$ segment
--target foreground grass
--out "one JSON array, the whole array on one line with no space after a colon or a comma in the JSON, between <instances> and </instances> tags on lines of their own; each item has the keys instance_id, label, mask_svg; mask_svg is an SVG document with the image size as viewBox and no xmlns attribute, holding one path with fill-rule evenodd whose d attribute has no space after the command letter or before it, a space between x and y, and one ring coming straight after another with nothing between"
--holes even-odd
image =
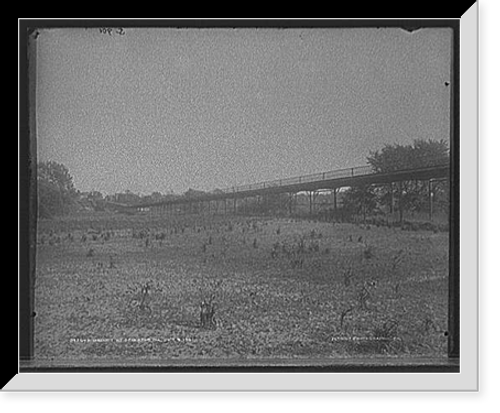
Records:
<instances>
[{"instance_id":1,"label":"foreground grass","mask_svg":"<svg viewBox=\"0 0 500 413\"><path fill-rule=\"evenodd\" d=\"M176 217L170 220L140 216L127 217L103 213L40 223L38 234L36 293L35 353L38 360L132 359L193 360L220 358L231 360L400 356L411 357L440 357L446 355L446 341L448 282L448 234L423 231L408 232L393 228L313 222L289 219L207 216ZM203 301L214 303L214 325L201 326L199 305Z\"/></svg>"}]
</instances>

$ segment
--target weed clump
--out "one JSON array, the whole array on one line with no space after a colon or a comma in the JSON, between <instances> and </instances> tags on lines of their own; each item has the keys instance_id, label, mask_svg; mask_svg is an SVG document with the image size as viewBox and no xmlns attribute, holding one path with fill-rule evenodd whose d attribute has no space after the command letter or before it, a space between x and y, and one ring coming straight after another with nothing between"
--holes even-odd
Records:
<instances>
[{"instance_id":1,"label":"weed clump","mask_svg":"<svg viewBox=\"0 0 500 413\"><path fill-rule=\"evenodd\" d=\"M373 258L375 255L373 249L374 248L370 245L366 245L363 251L363 257L368 260Z\"/></svg>"},{"instance_id":2,"label":"weed clump","mask_svg":"<svg viewBox=\"0 0 500 413\"><path fill-rule=\"evenodd\" d=\"M201 295L199 307L199 317L200 323L199 325L201 329L205 329L212 330L216 329L217 325L216 314L216 298L220 293L222 284L222 280L215 280L208 284L210 285L205 285L203 290L200 284L200 295Z\"/></svg>"},{"instance_id":3,"label":"weed clump","mask_svg":"<svg viewBox=\"0 0 500 413\"><path fill-rule=\"evenodd\" d=\"M304 260L304 258L303 257L300 257L296 258L291 261L291 265L292 269L299 268L303 268Z\"/></svg>"},{"instance_id":4,"label":"weed clump","mask_svg":"<svg viewBox=\"0 0 500 413\"><path fill-rule=\"evenodd\" d=\"M208 301L203 300L200 304L200 327L203 329L216 329L215 310L215 303Z\"/></svg>"}]
</instances>

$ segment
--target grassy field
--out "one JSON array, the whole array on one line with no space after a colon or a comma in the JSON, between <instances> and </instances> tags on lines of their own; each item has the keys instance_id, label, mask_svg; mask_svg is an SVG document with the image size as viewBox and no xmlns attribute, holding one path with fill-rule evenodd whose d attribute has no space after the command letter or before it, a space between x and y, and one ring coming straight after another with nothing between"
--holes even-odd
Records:
<instances>
[{"instance_id":1,"label":"grassy field","mask_svg":"<svg viewBox=\"0 0 500 413\"><path fill-rule=\"evenodd\" d=\"M201 216L153 217L145 215L126 216L102 212L39 222L38 229L35 298L35 358L40 364L65 361L71 364L88 360L125 361L157 360L161 363L212 360L239 361L333 359L391 357L446 357L448 301L448 232L406 231L396 228L320 222L282 218L219 216Z\"/></svg>"}]
</instances>

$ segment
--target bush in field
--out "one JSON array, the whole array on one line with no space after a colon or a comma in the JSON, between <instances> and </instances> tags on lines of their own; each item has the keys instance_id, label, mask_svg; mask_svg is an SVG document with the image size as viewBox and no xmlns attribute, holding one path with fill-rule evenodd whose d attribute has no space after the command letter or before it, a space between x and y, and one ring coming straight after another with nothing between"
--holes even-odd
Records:
<instances>
[{"instance_id":1,"label":"bush in field","mask_svg":"<svg viewBox=\"0 0 500 413\"><path fill-rule=\"evenodd\" d=\"M358 187L353 187L349 188L343 192L343 208L348 216L373 213L377 206L376 195L374 187L368 186L360 186Z\"/></svg>"}]
</instances>

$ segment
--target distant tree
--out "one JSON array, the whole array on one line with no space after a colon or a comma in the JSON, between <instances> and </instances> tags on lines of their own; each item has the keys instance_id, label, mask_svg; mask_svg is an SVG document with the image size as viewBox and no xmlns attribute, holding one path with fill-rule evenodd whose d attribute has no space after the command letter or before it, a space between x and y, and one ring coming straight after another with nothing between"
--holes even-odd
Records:
<instances>
[{"instance_id":1,"label":"distant tree","mask_svg":"<svg viewBox=\"0 0 500 413\"><path fill-rule=\"evenodd\" d=\"M101 192L97 191L92 191L88 193L87 198L96 201L100 201L104 200L103 194Z\"/></svg>"},{"instance_id":2,"label":"distant tree","mask_svg":"<svg viewBox=\"0 0 500 413\"><path fill-rule=\"evenodd\" d=\"M164 198L164 197L160 192L156 191L154 191L149 195L145 195L141 197L141 202L144 203L150 203L161 202Z\"/></svg>"},{"instance_id":3,"label":"distant tree","mask_svg":"<svg viewBox=\"0 0 500 413\"><path fill-rule=\"evenodd\" d=\"M86 196L86 198L90 203L95 211L104 211L105 209L105 202L104 197L102 193L98 191L90 191Z\"/></svg>"},{"instance_id":4,"label":"distant tree","mask_svg":"<svg viewBox=\"0 0 500 413\"><path fill-rule=\"evenodd\" d=\"M133 191L127 190L123 193L115 193L112 197L113 202L132 205L135 204L139 204L142 200L141 196L132 192Z\"/></svg>"},{"instance_id":5,"label":"distant tree","mask_svg":"<svg viewBox=\"0 0 500 413\"><path fill-rule=\"evenodd\" d=\"M375 171L383 173L390 172L397 170L414 169L433 166L446 164L449 160L449 151L447 142L443 140L438 141L417 139L411 145L390 144L386 144L381 150L371 151L367 159L368 163L372 166Z\"/></svg>"},{"instance_id":6,"label":"distant tree","mask_svg":"<svg viewBox=\"0 0 500 413\"><path fill-rule=\"evenodd\" d=\"M39 217L44 218L51 218L56 215L60 215L63 209L62 204L60 193L57 187L53 185L42 179L38 179L38 213Z\"/></svg>"},{"instance_id":7,"label":"distant tree","mask_svg":"<svg viewBox=\"0 0 500 413\"><path fill-rule=\"evenodd\" d=\"M189 188L182 196L190 199L200 197L198 196L202 195L206 193L204 191L196 190Z\"/></svg>"},{"instance_id":8,"label":"distant tree","mask_svg":"<svg viewBox=\"0 0 500 413\"><path fill-rule=\"evenodd\" d=\"M153 191L151 195L151 200L154 202L162 201L164 197L160 192L157 191Z\"/></svg>"},{"instance_id":9,"label":"distant tree","mask_svg":"<svg viewBox=\"0 0 500 413\"><path fill-rule=\"evenodd\" d=\"M67 167L62 164L51 161L39 162L37 166L38 200L38 208L40 217L50 218L56 215L62 215L68 213L77 195L76 191L73 184L73 179Z\"/></svg>"},{"instance_id":10,"label":"distant tree","mask_svg":"<svg viewBox=\"0 0 500 413\"><path fill-rule=\"evenodd\" d=\"M398 170L415 169L446 164L449 160L449 149L446 140L428 140L416 139L411 145L387 144L381 149L370 153L367 160L375 172L384 173L392 172ZM398 184L391 183L383 187L377 188L377 198L379 203L389 208L392 213L393 206L396 202L399 208L406 210L410 210L421 211L426 209L428 204L425 199L428 189L428 183L415 180L413 181L405 181ZM446 183L439 183L433 186L433 195L447 198L446 192L448 188Z\"/></svg>"}]
</instances>

